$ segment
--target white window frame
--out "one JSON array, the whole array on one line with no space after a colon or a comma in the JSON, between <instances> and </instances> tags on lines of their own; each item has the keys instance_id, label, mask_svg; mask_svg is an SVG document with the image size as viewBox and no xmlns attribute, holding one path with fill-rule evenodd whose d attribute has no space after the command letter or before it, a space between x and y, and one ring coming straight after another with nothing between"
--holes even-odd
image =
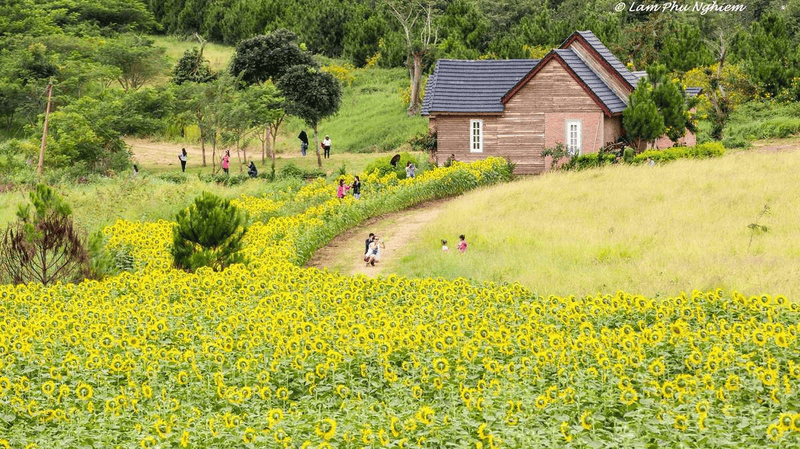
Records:
<instances>
[{"instance_id":1,"label":"white window frame","mask_svg":"<svg viewBox=\"0 0 800 449\"><path fill-rule=\"evenodd\" d=\"M484 145L483 119L470 119L470 126L469 132L470 152L473 153L482 153Z\"/></svg>"},{"instance_id":2,"label":"white window frame","mask_svg":"<svg viewBox=\"0 0 800 449\"><path fill-rule=\"evenodd\" d=\"M566 146L572 155L576 156L582 154L582 124L581 120L566 120L565 127L565 138ZM573 125L576 126L576 130L577 134L575 137L575 142L574 146L571 136L571 128Z\"/></svg>"}]
</instances>

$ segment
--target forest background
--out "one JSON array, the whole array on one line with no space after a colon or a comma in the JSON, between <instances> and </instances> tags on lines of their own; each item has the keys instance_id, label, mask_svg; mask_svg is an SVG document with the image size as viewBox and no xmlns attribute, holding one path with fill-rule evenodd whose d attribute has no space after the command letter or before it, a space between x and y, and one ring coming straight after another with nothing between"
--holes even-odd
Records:
<instances>
[{"instance_id":1,"label":"forest background","mask_svg":"<svg viewBox=\"0 0 800 449\"><path fill-rule=\"evenodd\" d=\"M636 3L626 4L622 12L615 11L616 1L431 0L407 2L396 0L99 0L8 0L0 8L0 175L7 178L35 164L43 127L47 85L54 82L46 165L76 178L87 173L107 174L130 168L131 155L125 140L134 137L165 139L185 138L188 127L195 121L204 96L221 96L228 62L210 68L209 86L205 93L179 82L176 66L158 43L159 36L175 36L196 42L196 49L203 49L202 42L235 46L245 39L285 29L297 35L295 43L345 86L353 82L353 73L364 68L385 69L395 80L405 78L406 87L413 54L423 48L422 71L430 74L438 58L540 58L576 30L590 30L632 70L644 70L655 64L665 65L671 77L686 85L706 88L699 110L700 142L713 138L707 131L723 109L726 133L714 136L728 147L745 146L754 138L783 137L800 131L797 103L800 98L800 1L744 0L745 11L730 12L710 11L634 11ZM354 141L340 150L357 151L394 149L425 127L420 119L385 141ZM406 7L429 13L432 35L424 42L418 29L426 14L406 29L396 13ZM241 135L231 129L219 135L220 144L235 145ZM280 98L280 92L268 86L257 95ZM735 110L747 111L747 123L736 124ZM378 118L375 114L354 115L362 123ZM369 95L372 86L355 91L354 95ZM226 91L229 100L237 98L236 91ZM238 112L227 110L229 118ZM691 6L695 2L675 2Z\"/></svg>"}]
</instances>

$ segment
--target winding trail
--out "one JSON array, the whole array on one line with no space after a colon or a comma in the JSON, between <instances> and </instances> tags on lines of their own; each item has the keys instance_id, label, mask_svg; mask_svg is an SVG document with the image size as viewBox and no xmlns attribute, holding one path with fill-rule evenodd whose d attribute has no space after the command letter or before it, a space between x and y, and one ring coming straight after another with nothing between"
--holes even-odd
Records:
<instances>
[{"instance_id":1,"label":"winding trail","mask_svg":"<svg viewBox=\"0 0 800 449\"><path fill-rule=\"evenodd\" d=\"M311 260L306 265L310 267L325 268L347 275L362 273L372 277L388 273L395 262L400 260L407 252L409 244L417 240L420 232L427 224L436 219L446 203L454 199L449 198L423 203L402 211L372 218L356 228L351 229L338 236L326 246L316 251ZM365 252L365 240L372 231L385 243L385 248L381 248L381 262L374 266L366 267L362 259Z\"/></svg>"}]
</instances>

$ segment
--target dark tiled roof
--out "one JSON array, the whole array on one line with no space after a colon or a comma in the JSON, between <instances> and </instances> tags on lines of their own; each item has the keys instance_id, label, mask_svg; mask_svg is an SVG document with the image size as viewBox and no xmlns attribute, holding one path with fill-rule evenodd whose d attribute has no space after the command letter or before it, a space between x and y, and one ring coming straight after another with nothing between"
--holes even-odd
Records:
<instances>
[{"instance_id":1,"label":"dark tiled roof","mask_svg":"<svg viewBox=\"0 0 800 449\"><path fill-rule=\"evenodd\" d=\"M685 94L687 97L691 97L699 95L702 91L702 87L687 87L685 90Z\"/></svg>"},{"instance_id":2,"label":"dark tiled roof","mask_svg":"<svg viewBox=\"0 0 800 449\"><path fill-rule=\"evenodd\" d=\"M508 90L533 69L539 60L529 59L505 60L454 60L440 59L437 63L434 73L429 77L421 115L428 115L433 112L503 112L504 106L500 100Z\"/></svg>"},{"instance_id":3,"label":"dark tiled roof","mask_svg":"<svg viewBox=\"0 0 800 449\"><path fill-rule=\"evenodd\" d=\"M580 78L608 109L612 114L622 112L626 107L626 102L619 98L603 80L582 61L572 49L559 49L555 51L564 61L575 74Z\"/></svg>"},{"instance_id":4,"label":"dark tiled roof","mask_svg":"<svg viewBox=\"0 0 800 449\"><path fill-rule=\"evenodd\" d=\"M592 32L587 30L578 32L586 41L590 45L599 53L601 57L625 79L631 86L635 86L638 79L632 72L630 72L624 64L616 58Z\"/></svg>"}]
</instances>

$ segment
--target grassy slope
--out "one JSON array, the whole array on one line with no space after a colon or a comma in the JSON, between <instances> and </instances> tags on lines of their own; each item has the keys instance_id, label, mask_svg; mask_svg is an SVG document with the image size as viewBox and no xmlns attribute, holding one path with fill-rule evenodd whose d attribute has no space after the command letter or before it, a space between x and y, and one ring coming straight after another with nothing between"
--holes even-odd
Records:
<instances>
[{"instance_id":1,"label":"grassy slope","mask_svg":"<svg viewBox=\"0 0 800 449\"><path fill-rule=\"evenodd\" d=\"M403 68L391 69L372 68L353 70L354 83L343 86L343 95L340 109L336 115L321 122L319 126L320 140L328 133L333 139L333 152L392 151L402 146L414 135L427 131L427 119L420 117L407 117L406 105L402 102L399 91L408 86L408 72ZM289 118L279 134L276 146L278 152L299 152L299 141L296 137L301 129L305 129L313 139L313 133L301 120ZM167 55L173 66L187 49L200 46L196 41L184 40L176 37L152 36L156 45L165 47ZM235 48L209 43L204 50L204 55L209 61L213 71L226 70ZM343 61L324 59L323 64L343 64ZM158 82L168 82L169 77L165 75ZM257 147L259 141L253 140L250 146Z\"/></svg>"},{"instance_id":2,"label":"grassy slope","mask_svg":"<svg viewBox=\"0 0 800 449\"><path fill-rule=\"evenodd\" d=\"M579 294L622 290L651 295L720 287L756 294L763 292L800 297L800 237L795 220L800 214L800 184L786 182L800 170L798 151L784 152L740 152L715 160L695 161L685 160L662 166L615 167L574 173L554 173L472 193L450 203L445 211L421 235L408 256L391 267L399 274L415 276L471 277L499 281L517 280L542 294ZM439 240L446 237L453 249L461 233L466 234L470 249L466 255L441 252ZM748 249L751 233L749 227L767 203L771 213L758 221L770 231L753 237L752 246Z\"/></svg>"}]
</instances>

